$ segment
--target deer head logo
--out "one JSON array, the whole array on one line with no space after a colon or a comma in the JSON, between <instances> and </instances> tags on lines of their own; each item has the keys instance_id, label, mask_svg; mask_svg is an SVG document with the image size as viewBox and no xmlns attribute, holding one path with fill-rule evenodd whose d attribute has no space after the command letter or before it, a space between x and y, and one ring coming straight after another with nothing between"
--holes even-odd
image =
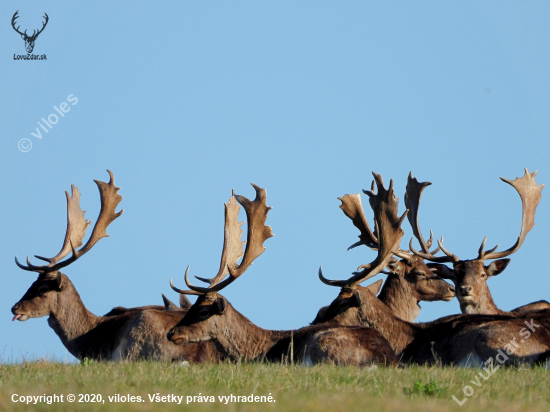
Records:
<instances>
[{"instance_id":1,"label":"deer head logo","mask_svg":"<svg viewBox=\"0 0 550 412\"><path fill-rule=\"evenodd\" d=\"M19 16L18 15L18 11L16 11L12 19L12 26L17 33L19 33L25 42L25 46L28 53L32 53L34 46L36 40L39 34L43 31L47 24L49 19L48 15L45 12L45 21L42 28L39 31L33 30L33 34L30 36L27 35L27 30L23 33L18 29L21 26L15 27L16 20Z\"/></svg>"}]
</instances>

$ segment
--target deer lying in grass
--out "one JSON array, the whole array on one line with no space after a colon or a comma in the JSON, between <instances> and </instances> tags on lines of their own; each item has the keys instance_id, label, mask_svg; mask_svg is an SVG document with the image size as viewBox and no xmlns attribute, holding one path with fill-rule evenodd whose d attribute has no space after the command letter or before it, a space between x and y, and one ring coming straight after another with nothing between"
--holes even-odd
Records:
<instances>
[{"instance_id":1,"label":"deer lying in grass","mask_svg":"<svg viewBox=\"0 0 550 412\"><path fill-rule=\"evenodd\" d=\"M198 295L197 300L180 322L168 332L168 339L178 345L213 340L219 350L232 359L281 361L289 358L307 364L326 362L341 365L393 364L396 360L391 346L379 333L370 328L357 327L311 326L294 331L275 331L262 329L238 312L219 292L242 275L257 257L265 250L264 241L273 236L270 227L264 225L270 208L266 206L266 190L253 185L256 191L256 198L253 202L243 196L232 196L225 206L225 237L219 273L212 279L197 278L210 284L208 288L191 285L188 279L188 268L185 274L185 281L190 290L179 290L170 282L172 288L179 293ZM391 220L385 213L385 200L371 192L371 199L381 234L380 246L377 258L364 272L376 274L387 264L393 248L403 235L400 225L404 217ZM248 225L248 234L245 252L243 257L241 237L242 230L238 221L239 204L245 208ZM236 263L242 255L241 264ZM349 283L355 283L355 277ZM224 279L229 272L229 278Z\"/></svg>"},{"instance_id":2,"label":"deer lying in grass","mask_svg":"<svg viewBox=\"0 0 550 412\"><path fill-rule=\"evenodd\" d=\"M525 168L525 176L513 180L501 179L515 188L521 197L523 207L521 232L515 244L507 250L500 252L495 252L498 245L490 250L484 251L486 236L481 245L477 258L470 260L462 260L445 249L442 244L443 238L438 243L445 256L437 257L425 250L418 252L413 249L411 244L411 249L418 256L436 263L428 265L440 276L452 280L455 284L462 313L499 314L513 316L522 316L534 310L550 308L550 303L543 301L534 302L517 308L510 312L499 309L494 302L486 282L490 277L498 275L503 272L509 263L511 259L501 259L518 251L524 241L527 234L533 227L535 212L541 197L541 192L544 185L538 186L535 181L536 171L532 174ZM453 263L453 270L441 263ZM484 261L497 258L487 266Z\"/></svg>"},{"instance_id":3,"label":"deer lying in grass","mask_svg":"<svg viewBox=\"0 0 550 412\"><path fill-rule=\"evenodd\" d=\"M393 255L402 259L392 258L388 265L389 272L380 272L388 275L378 298L390 308L397 317L412 322L420 315L420 301L435 301L439 300L450 301L455 295L454 288L430 270L421 258L408 251L398 249L393 251ZM346 195L339 199L342 203L340 207L346 215L360 231L359 240L347 250L354 248L360 245L364 245L372 249L378 249L378 239L369 226L364 211L359 193L351 195ZM423 251L427 251L432 244L433 234L428 242L424 242L417 224L418 209L415 205L415 199L419 199L424 188L432 183L419 183L417 179L412 177L412 171L409 177L405 199L405 204L409 212L407 216L413 228L413 232L420 242ZM381 280L368 287L376 296ZM320 309L318 316L327 308ZM362 289L358 284L357 289ZM438 253L436 249L433 253Z\"/></svg>"},{"instance_id":4,"label":"deer lying in grass","mask_svg":"<svg viewBox=\"0 0 550 412\"><path fill-rule=\"evenodd\" d=\"M85 219L79 204L80 195L77 188L72 186L72 196L67 193L67 230L61 251L53 258L36 257L47 262L45 266L34 266L27 257L27 266L20 264L16 258L17 265L22 269L39 273L38 278L19 301L12 308L13 320L25 321L31 318L49 316L48 323L71 354L81 360L85 358L100 360L131 360L144 359L205 361L218 359L219 355L210 343L177 347L166 340L166 332L183 317L184 312L152 310L129 311L121 315L104 317L94 315L87 310L74 286L67 276L58 271L71 264L86 253L102 238L108 236L106 232L107 226L123 213L114 211L122 198L115 186L113 174L109 171L110 183L95 181L99 188L101 200L101 210L91 236L85 245L77 250L81 245L90 222ZM71 251L72 257L63 260Z\"/></svg>"},{"instance_id":5,"label":"deer lying in grass","mask_svg":"<svg viewBox=\"0 0 550 412\"><path fill-rule=\"evenodd\" d=\"M315 320L314 324L353 325L363 325L375 328L388 340L399 357L403 362L430 363L439 363L445 365L478 365L491 357L495 358L499 350L508 353L510 342L518 344L519 348L514 348L508 358L506 363L544 361L550 348L550 310L537 312L533 319L521 319L499 315L456 315L447 317L428 323L413 323L405 321L396 316L390 308L379 300L367 287L359 289L351 287L344 281L327 280L319 269L319 276L322 282L328 285L340 287L341 291L322 316ZM419 195L416 199L411 198L409 204L410 210L418 210ZM397 215L397 201L393 200L388 209L392 215ZM373 277L373 273L365 273L358 283ZM394 198L392 191L389 197Z\"/></svg>"}]
</instances>

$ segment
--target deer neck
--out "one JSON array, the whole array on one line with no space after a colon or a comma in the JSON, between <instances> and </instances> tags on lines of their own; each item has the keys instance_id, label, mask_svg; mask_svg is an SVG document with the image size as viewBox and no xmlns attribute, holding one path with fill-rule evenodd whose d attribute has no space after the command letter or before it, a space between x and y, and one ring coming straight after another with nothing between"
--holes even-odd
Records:
<instances>
[{"instance_id":1,"label":"deer neck","mask_svg":"<svg viewBox=\"0 0 550 412\"><path fill-rule=\"evenodd\" d=\"M421 308L418 303L419 301L413 292L412 289L407 281L398 277L399 276L390 275L385 282L378 298L391 309L394 315L401 319L412 323L420 313Z\"/></svg>"},{"instance_id":2,"label":"deer neck","mask_svg":"<svg viewBox=\"0 0 550 412\"><path fill-rule=\"evenodd\" d=\"M464 302L459 299L460 307L462 313L467 314L504 314L508 313L499 309L494 302L487 286L487 285L479 295L478 299L474 301L468 301Z\"/></svg>"},{"instance_id":3,"label":"deer neck","mask_svg":"<svg viewBox=\"0 0 550 412\"><path fill-rule=\"evenodd\" d=\"M397 354L401 354L406 347L413 341L419 328L416 325L401 319L394 314L390 308L371 293L367 291L361 294L361 298L363 303L361 307L356 309L357 323L354 324L372 327L381 333L390 343L392 347Z\"/></svg>"},{"instance_id":4,"label":"deer neck","mask_svg":"<svg viewBox=\"0 0 550 412\"><path fill-rule=\"evenodd\" d=\"M252 323L249 319L237 311L232 306L228 306L224 315L219 317L219 322L215 327L215 332L212 336L218 348L228 356L234 359L238 359L251 360L259 358L266 354L278 341L290 334L290 332L265 330Z\"/></svg>"},{"instance_id":5,"label":"deer neck","mask_svg":"<svg viewBox=\"0 0 550 412\"><path fill-rule=\"evenodd\" d=\"M77 344L77 340L94 328L101 322L101 318L93 314L87 310L74 286L66 276L62 275L65 278L63 283L64 287L62 291L58 292L57 301L50 313L48 323L59 337L64 345L74 356L79 357L80 351Z\"/></svg>"}]
</instances>

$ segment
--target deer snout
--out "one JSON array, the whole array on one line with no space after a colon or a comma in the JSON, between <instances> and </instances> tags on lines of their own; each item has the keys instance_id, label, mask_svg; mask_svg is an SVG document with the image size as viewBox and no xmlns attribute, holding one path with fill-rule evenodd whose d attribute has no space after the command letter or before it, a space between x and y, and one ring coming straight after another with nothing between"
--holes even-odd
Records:
<instances>
[{"instance_id":1,"label":"deer snout","mask_svg":"<svg viewBox=\"0 0 550 412\"><path fill-rule=\"evenodd\" d=\"M455 289L453 286L448 286L446 295L445 296L443 299L445 301L450 301L456 296Z\"/></svg>"},{"instance_id":2,"label":"deer snout","mask_svg":"<svg viewBox=\"0 0 550 412\"><path fill-rule=\"evenodd\" d=\"M459 287L460 295L465 296L466 296L470 295L472 290L472 286L461 286Z\"/></svg>"},{"instance_id":3,"label":"deer snout","mask_svg":"<svg viewBox=\"0 0 550 412\"><path fill-rule=\"evenodd\" d=\"M29 318L29 316L24 314L18 313L16 312L21 308L21 304L18 302L12 307L11 311L14 316L12 320L13 321L17 320L22 321L28 320Z\"/></svg>"},{"instance_id":4,"label":"deer snout","mask_svg":"<svg viewBox=\"0 0 550 412\"><path fill-rule=\"evenodd\" d=\"M179 345L183 344L184 342L188 340L186 336L178 333L177 332L176 328L172 328L167 334L167 339L173 343Z\"/></svg>"}]
</instances>

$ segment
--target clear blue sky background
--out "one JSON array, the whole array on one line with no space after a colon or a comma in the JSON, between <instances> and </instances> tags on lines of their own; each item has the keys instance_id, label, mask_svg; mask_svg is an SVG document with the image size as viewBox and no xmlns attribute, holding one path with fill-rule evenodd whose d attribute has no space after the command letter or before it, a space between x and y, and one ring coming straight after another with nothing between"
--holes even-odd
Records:
<instances>
[{"instance_id":1,"label":"clear blue sky background","mask_svg":"<svg viewBox=\"0 0 550 412\"><path fill-rule=\"evenodd\" d=\"M304 1L252 2L112 2L74 3L8 0L0 4L0 60L1 102L0 174L2 193L0 220L0 347L3 362L46 356L72 360L44 318L12 323L10 310L37 277L14 266L14 255L55 255L61 246L65 229L65 192L73 182L82 191L81 205L94 222L99 210L99 195L93 179L108 180L107 167L115 173L117 185L122 187L124 215L109 227L110 238L101 240L87 256L65 269L90 311L101 315L117 305L134 306L161 302L161 291L177 301L168 284L170 276L182 288L184 268L190 264L192 274L211 277L218 269L223 237L223 205L234 187L238 194L253 197L250 181L268 189L269 219L275 236L266 242L267 250L243 276L223 292L236 308L263 328L288 329L308 325L320 307L329 303L339 291L320 283L316 273L321 263L328 278L346 278L358 265L373 261L375 254L363 247L345 251L356 240L357 232L340 210L337 197L370 187L372 170L392 179L402 200L408 172L434 183L424 193L420 214L421 228L445 236L445 246L462 258L475 258L481 240L488 234L488 245L511 246L520 232L521 202L515 190L498 179L522 176L524 167L539 171L537 182L549 184L550 84L550 3L537 1L349 2ZM544 190L534 229L503 275L488 281L496 303L505 310L539 299L549 299L549 278L545 263L550 223L550 195ZM44 11L51 19L36 41L34 54L47 54L47 61L15 61L13 54L26 54L23 41L9 23L15 10L19 10L21 28L39 28ZM41 140L32 136L41 118L51 114L72 93L79 101ZM420 321L460 312L456 299L449 303L424 303ZM31 139L32 149L24 154L17 147L22 138ZM407 223L403 248L412 234Z\"/></svg>"}]
</instances>

